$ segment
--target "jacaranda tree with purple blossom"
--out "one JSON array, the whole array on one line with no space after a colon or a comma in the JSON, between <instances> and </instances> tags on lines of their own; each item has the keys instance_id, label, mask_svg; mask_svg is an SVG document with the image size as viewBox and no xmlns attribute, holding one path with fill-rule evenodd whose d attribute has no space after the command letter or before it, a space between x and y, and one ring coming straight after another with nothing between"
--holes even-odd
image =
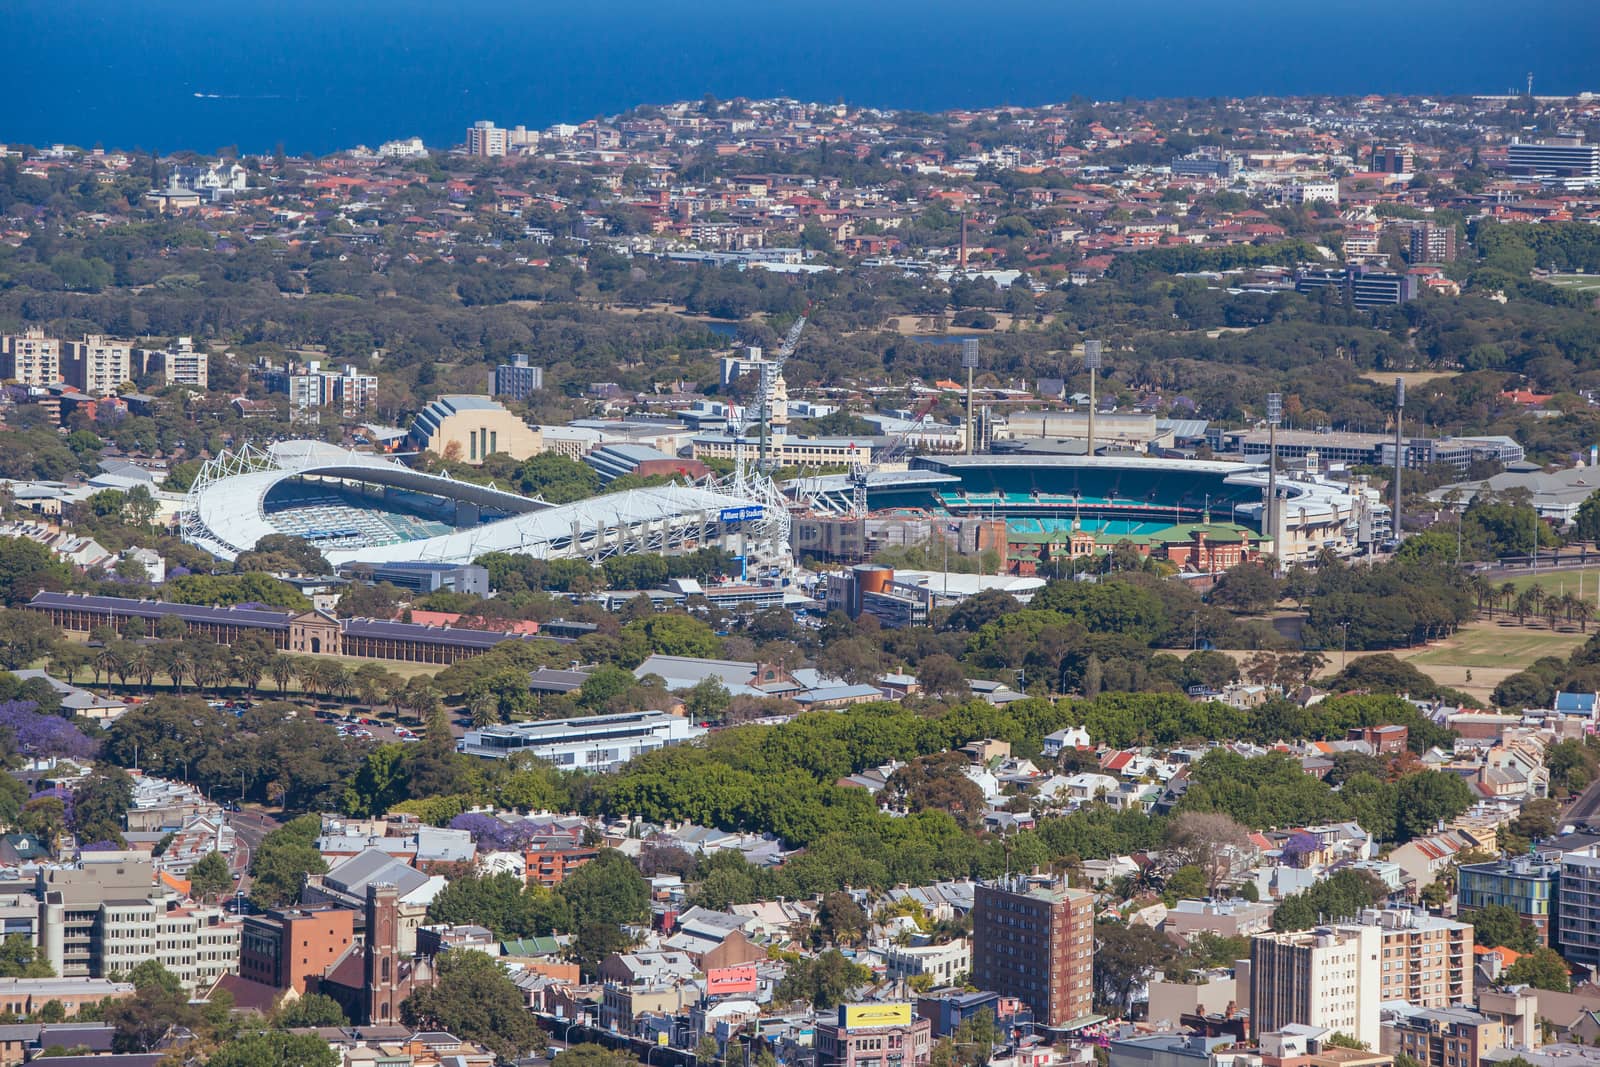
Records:
<instances>
[{"instance_id":1,"label":"jacaranda tree with purple blossom","mask_svg":"<svg viewBox=\"0 0 1600 1067\"><path fill-rule=\"evenodd\" d=\"M0 734L5 737L14 751L28 758L54 757L76 759L92 759L98 744L69 721L59 716L42 713L33 701L0 701Z\"/></svg>"}]
</instances>

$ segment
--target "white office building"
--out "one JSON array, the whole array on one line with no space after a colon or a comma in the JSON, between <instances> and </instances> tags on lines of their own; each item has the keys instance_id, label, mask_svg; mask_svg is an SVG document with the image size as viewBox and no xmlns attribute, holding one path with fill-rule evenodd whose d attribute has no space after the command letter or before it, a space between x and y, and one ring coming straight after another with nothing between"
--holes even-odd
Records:
<instances>
[{"instance_id":1,"label":"white office building","mask_svg":"<svg viewBox=\"0 0 1600 1067\"><path fill-rule=\"evenodd\" d=\"M485 758L506 759L524 751L561 768L569 770L607 771L649 751L694 740L708 732L684 719L658 710L499 725L469 731L457 746L460 752Z\"/></svg>"},{"instance_id":2,"label":"white office building","mask_svg":"<svg viewBox=\"0 0 1600 1067\"><path fill-rule=\"evenodd\" d=\"M1252 939L1250 986L1252 1028L1257 1034L1280 1030L1291 1024L1321 1027L1342 1032L1376 1049L1380 1040L1380 958L1383 947L1383 932L1378 926L1348 925L1297 932L1258 935Z\"/></svg>"}]
</instances>

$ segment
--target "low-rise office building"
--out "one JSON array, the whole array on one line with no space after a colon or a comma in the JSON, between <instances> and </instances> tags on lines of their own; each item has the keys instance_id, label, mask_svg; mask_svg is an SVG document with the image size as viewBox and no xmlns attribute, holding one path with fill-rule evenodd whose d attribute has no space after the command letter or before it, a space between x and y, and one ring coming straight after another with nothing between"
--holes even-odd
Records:
<instances>
[{"instance_id":1,"label":"low-rise office building","mask_svg":"<svg viewBox=\"0 0 1600 1067\"><path fill-rule=\"evenodd\" d=\"M643 711L618 714L498 725L469 731L457 746L461 752L486 758L504 759L526 751L565 770L607 771L646 752L693 740L707 732L684 719L661 711Z\"/></svg>"}]
</instances>

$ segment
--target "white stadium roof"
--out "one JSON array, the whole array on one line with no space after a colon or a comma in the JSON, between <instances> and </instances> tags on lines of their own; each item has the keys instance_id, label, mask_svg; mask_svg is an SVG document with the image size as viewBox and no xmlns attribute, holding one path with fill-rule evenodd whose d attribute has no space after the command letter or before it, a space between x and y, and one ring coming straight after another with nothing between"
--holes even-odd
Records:
<instances>
[{"instance_id":1,"label":"white stadium roof","mask_svg":"<svg viewBox=\"0 0 1600 1067\"><path fill-rule=\"evenodd\" d=\"M758 502L714 490L675 485L637 489L554 506L500 489L416 471L390 459L309 441L274 444L267 452L252 449L210 460L190 491L183 524L186 539L220 557L232 560L270 534L283 533L263 507L269 490L289 478L312 476L391 486L514 513L507 518L423 539L360 547L325 547L322 552L332 565L405 561L468 562L488 552L511 552L547 558L601 558L624 551L669 551L678 541L703 541L731 510L745 516Z\"/></svg>"}]
</instances>

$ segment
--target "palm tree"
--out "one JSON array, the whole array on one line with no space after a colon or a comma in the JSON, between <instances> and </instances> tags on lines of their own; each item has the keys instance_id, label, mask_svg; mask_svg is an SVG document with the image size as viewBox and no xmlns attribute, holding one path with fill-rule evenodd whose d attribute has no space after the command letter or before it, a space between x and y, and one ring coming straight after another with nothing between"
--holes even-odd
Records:
<instances>
[{"instance_id":1,"label":"palm tree","mask_svg":"<svg viewBox=\"0 0 1600 1067\"><path fill-rule=\"evenodd\" d=\"M285 691L288 683L295 678L296 672L295 664L289 656L280 653L273 656L268 665L267 669L279 691L280 695Z\"/></svg>"},{"instance_id":2,"label":"palm tree","mask_svg":"<svg viewBox=\"0 0 1600 1067\"><path fill-rule=\"evenodd\" d=\"M1538 605L1534 596L1533 589L1526 589L1515 593L1515 598L1512 610L1517 616L1520 625L1526 625L1527 616L1537 611Z\"/></svg>"},{"instance_id":3,"label":"palm tree","mask_svg":"<svg viewBox=\"0 0 1600 1067\"><path fill-rule=\"evenodd\" d=\"M1512 611L1512 606L1518 594L1518 590L1514 583L1510 582L1506 582L1499 587L1499 598L1505 602L1507 614Z\"/></svg>"},{"instance_id":4,"label":"palm tree","mask_svg":"<svg viewBox=\"0 0 1600 1067\"><path fill-rule=\"evenodd\" d=\"M1574 597L1573 611L1579 623L1581 632L1587 633L1587 624L1594 614L1594 606L1584 599Z\"/></svg>"},{"instance_id":5,"label":"palm tree","mask_svg":"<svg viewBox=\"0 0 1600 1067\"><path fill-rule=\"evenodd\" d=\"M1560 597L1548 597L1543 604L1543 613L1547 621L1548 628L1552 631L1556 631L1556 623L1561 611Z\"/></svg>"},{"instance_id":6,"label":"palm tree","mask_svg":"<svg viewBox=\"0 0 1600 1067\"><path fill-rule=\"evenodd\" d=\"M116 643L108 643L98 650L93 662L96 685L103 673L108 681L113 674L119 674L117 667L121 665L123 657Z\"/></svg>"}]
</instances>

